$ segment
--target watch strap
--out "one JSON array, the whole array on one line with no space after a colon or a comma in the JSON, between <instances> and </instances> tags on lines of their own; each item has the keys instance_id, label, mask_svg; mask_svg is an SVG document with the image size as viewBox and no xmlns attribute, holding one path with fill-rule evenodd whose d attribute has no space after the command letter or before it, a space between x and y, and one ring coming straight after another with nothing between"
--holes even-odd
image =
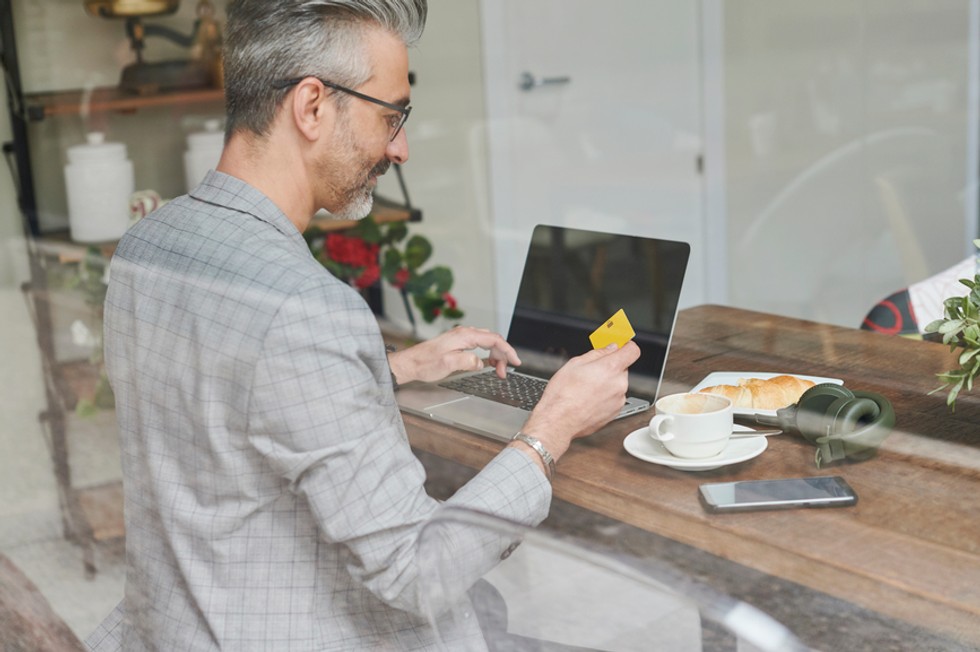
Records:
<instances>
[{"instance_id":1,"label":"watch strap","mask_svg":"<svg viewBox=\"0 0 980 652\"><path fill-rule=\"evenodd\" d=\"M392 386L394 391L398 391L399 387L399 384L393 372L390 368L390 362L389 365L389 370L391 378ZM398 350L394 345L389 344L385 346L386 354L392 353Z\"/></svg>"},{"instance_id":2,"label":"watch strap","mask_svg":"<svg viewBox=\"0 0 980 652\"><path fill-rule=\"evenodd\" d=\"M556 466L554 458L538 439L519 431L512 439L514 441L519 441L531 447L541 458L546 470L546 475L549 481L553 480L556 470Z\"/></svg>"}]
</instances>

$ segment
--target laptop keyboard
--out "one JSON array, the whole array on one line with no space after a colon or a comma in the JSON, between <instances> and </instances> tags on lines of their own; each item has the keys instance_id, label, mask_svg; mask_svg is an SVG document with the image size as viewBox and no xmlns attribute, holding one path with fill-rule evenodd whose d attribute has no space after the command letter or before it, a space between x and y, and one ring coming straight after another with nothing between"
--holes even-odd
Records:
<instances>
[{"instance_id":1,"label":"laptop keyboard","mask_svg":"<svg viewBox=\"0 0 980 652\"><path fill-rule=\"evenodd\" d=\"M532 410L539 400L547 384L544 380L520 374L508 373L505 379L500 379L495 373L489 372L462 377L443 382L440 386L528 410Z\"/></svg>"}]
</instances>

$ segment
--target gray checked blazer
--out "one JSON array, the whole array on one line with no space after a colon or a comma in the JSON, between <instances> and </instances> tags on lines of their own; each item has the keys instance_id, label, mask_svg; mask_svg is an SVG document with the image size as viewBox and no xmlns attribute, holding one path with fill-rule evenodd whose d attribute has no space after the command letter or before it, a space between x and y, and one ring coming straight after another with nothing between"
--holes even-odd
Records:
<instances>
[{"instance_id":1,"label":"gray checked blazer","mask_svg":"<svg viewBox=\"0 0 980 652\"><path fill-rule=\"evenodd\" d=\"M420 613L419 531L440 505L423 491L424 470L412 453L394 397L383 343L375 318L357 293L327 273L311 254L300 232L265 195L236 178L213 171L190 195L176 199L137 223L121 240L112 261L105 310L105 363L116 396L124 478L127 572L124 600L86 642L95 650L278 650L424 649L433 645L432 633ZM520 451L507 448L447 502L533 525L547 516L550 486L536 465ZM490 540L461 527L441 540L439 555L464 586L498 562L508 542Z\"/></svg>"}]
</instances>

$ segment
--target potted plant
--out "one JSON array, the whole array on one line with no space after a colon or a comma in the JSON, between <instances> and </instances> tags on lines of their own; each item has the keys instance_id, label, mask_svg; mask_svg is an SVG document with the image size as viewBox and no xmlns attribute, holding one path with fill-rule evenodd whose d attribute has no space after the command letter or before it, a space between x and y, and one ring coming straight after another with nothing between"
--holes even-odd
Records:
<instances>
[{"instance_id":1,"label":"potted plant","mask_svg":"<svg viewBox=\"0 0 980 652\"><path fill-rule=\"evenodd\" d=\"M943 343L949 345L952 351L959 351L958 362L960 367L937 375L943 384L932 391L937 392L948 388L947 404L951 409L955 409L955 401L961 390L972 391L974 380L980 372L980 272L971 279L961 279L960 282L971 290L966 295L947 298L944 302L944 317L927 324L925 333L937 333L942 336ZM974 245L980 248L980 239L974 241Z\"/></svg>"},{"instance_id":2,"label":"potted plant","mask_svg":"<svg viewBox=\"0 0 980 652\"><path fill-rule=\"evenodd\" d=\"M344 231L327 231L314 227L306 230L305 237L315 258L338 278L343 280L360 290L365 290L383 280L399 291L414 333L416 329L415 309L425 322L430 324L440 317L450 320L458 320L464 315L450 291L454 281L452 272L448 267L439 265L424 269L432 254L433 248L428 239L418 234L409 236L407 225L402 221L380 224L370 215Z\"/></svg>"}]
</instances>

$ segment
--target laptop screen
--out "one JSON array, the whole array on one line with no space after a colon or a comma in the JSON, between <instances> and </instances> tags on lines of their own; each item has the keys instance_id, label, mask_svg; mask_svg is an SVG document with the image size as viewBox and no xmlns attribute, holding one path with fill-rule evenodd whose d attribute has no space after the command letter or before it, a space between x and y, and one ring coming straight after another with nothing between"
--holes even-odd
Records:
<instances>
[{"instance_id":1,"label":"laptop screen","mask_svg":"<svg viewBox=\"0 0 980 652\"><path fill-rule=\"evenodd\" d=\"M655 399L665 364L690 250L688 243L549 226L539 225L534 229L507 338L522 358L521 371L549 377L568 359L592 349L588 335L620 308L624 309L636 333L635 340L641 349L641 357L630 369L631 394L651 401Z\"/></svg>"}]
</instances>

